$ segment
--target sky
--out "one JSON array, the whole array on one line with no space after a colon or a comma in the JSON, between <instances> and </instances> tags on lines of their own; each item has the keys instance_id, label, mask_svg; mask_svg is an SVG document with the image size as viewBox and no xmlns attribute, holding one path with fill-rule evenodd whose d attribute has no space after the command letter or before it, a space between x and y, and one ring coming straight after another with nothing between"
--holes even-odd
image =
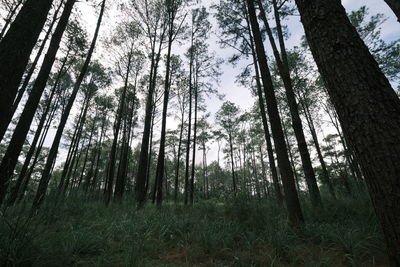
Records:
<instances>
[{"instance_id":1,"label":"sky","mask_svg":"<svg viewBox=\"0 0 400 267\"><path fill-rule=\"evenodd\" d=\"M219 93L225 95L226 99L237 104L243 110L249 109L253 104L255 100L252 96L248 88L242 87L235 83L235 76L241 72L240 67L247 63L243 62L236 67L226 63L222 67L223 74L220 78L220 83L215 85ZM371 15L378 13L382 13L389 18L382 26L382 35L384 40L389 41L400 38L400 25L396 20L394 15L383 0L343 0L342 3L348 12L358 9L364 4L368 7ZM301 38L304 34L303 28L299 16L291 16L283 23L289 27L290 35L286 43L289 49L299 44ZM97 15L91 6L85 1L79 1L76 8L80 12L79 16L89 33L90 39L96 23ZM231 48L222 49L217 42L218 27L212 14L215 10L209 10L212 24L212 30L208 41L210 45L210 50L214 51L218 57L226 58L233 54L234 50ZM108 11L100 32L100 41L111 31L116 18L118 15L114 9ZM223 102L214 97L206 100L207 107L207 111L211 113L211 122L214 114L220 107ZM217 159L217 144L210 144L210 149L208 153L208 163ZM94 56L94 59L104 59L107 55L107 51L104 51L100 42ZM57 166L65 159L66 151L63 147L60 152L57 162ZM50 146L53 138L55 130L53 129L48 136L45 145ZM214 3L218 3L218 0L203 0L202 4L207 7ZM175 128L178 124L169 118L167 128ZM333 129L328 125L323 125L324 134L330 133ZM78 110L76 107L69 119L70 123ZM174 51L182 50L182 47L174 47ZM198 163L201 159L200 151L197 155ZM141 126L134 131L141 133ZM136 143L141 140L140 134ZM143 109L139 112L143 115ZM265 45L269 48L269 43ZM267 53L271 54L267 48Z\"/></svg>"}]
</instances>

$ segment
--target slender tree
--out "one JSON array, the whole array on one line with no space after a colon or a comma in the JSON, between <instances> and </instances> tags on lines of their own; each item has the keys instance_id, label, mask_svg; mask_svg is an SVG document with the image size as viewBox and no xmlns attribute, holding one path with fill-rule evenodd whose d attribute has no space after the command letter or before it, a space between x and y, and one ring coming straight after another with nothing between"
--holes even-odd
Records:
<instances>
[{"instance_id":1,"label":"slender tree","mask_svg":"<svg viewBox=\"0 0 400 267\"><path fill-rule=\"evenodd\" d=\"M282 127L280 119L273 85L262 40L253 0L247 0L247 4L250 22L255 43L257 56L264 88L268 112L271 123L271 128L278 160L278 164L282 179L285 195L286 205L288 210L289 220L294 226L304 221L293 177L293 173L291 168L283 133Z\"/></svg>"},{"instance_id":2,"label":"slender tree","mask_svg":"<svg viewBox=\"0 0 400 267\"><path fill-rule=\"evenodd\" d=\"M56 159L57 154L62 135L68 118L77 94L88 69L96 44L106 4L106 0L103 0L102 2L100 11L94 35L90 46L84 63L81 69L67 104L63 113L61 117L59 125L47 158L44 170L42 172L41 178L33 204L33 208L37 208L41 204L44 199L47 189L50 178L50 174Z\"/></svg>"}]
</instances>

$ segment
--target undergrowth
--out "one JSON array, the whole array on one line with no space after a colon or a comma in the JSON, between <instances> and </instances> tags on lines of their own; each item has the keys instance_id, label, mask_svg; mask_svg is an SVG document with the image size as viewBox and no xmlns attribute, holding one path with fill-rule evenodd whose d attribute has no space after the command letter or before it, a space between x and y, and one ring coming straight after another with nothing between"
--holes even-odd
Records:
<instances>
[{"instance_id":1,"label":"undergrowth","mask_svg":"<svg viewBox=\"0 0 400 267\"><path fill-rule=\"evenodd\" d=\"M224 201L216 200L198 201L192 208L166 202L160 209L149 204L140 210L136 210L130 196L120 203L113 203L106 207L101 201L90 201L79 198L71 198L57 205L49 199L37 214L30 216L29 210L30 206L26 203L3 211L0 221L0 265L7 266L385 266L387 262L384 243L369 200L365 195L357 198L325 199L323 209L313 210L304 202L305 225L297 229L289 228L284 210L276 206L272 200L249 200L239 197L228 199Z\"/></svg>"}]
</instances>

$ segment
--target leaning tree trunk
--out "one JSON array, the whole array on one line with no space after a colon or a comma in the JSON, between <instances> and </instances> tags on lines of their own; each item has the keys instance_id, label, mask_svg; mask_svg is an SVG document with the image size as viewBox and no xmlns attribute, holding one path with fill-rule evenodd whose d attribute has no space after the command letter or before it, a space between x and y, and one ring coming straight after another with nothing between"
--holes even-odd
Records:
<instances>
[{"instance_id":1,"label":"leaning tree trunk","mask_svg":"<svg viewBox=\"0 0 400 267\"><path fill-rule=\"evenodd\" d=\"M54 14L50 24L46 32L46 34L42 41L42 42L37 52L34 60L32 63L28 72L24 78L24 80L18 91L18 93L13 103L12 112L12 116L13 116L18 107L19 104L29 84L31 78L33 74L42 55L42 53L46 46L48 40L51 36L53 27L57 21L59 13L60 10L63 5L62 1L58 7ZM4 133L0 133L0 141L2 138ZM70 47L66 54L68 55L71 49Z\"/></svg>"},{"instance_id":2,"label":"leaning tree trunk","mask_svg":"<svg viewBox=\"0 0 400 267\"><path fill-rule=\"evenodd\" d=\"M356 157L359 161L369 189L373 203L385 237L392 266L400 266L400 212L399 208L400 198L400 100L393 89L354 27L352 26L340 1L324 0L296 0L309 44L315 60L323 78L342 125L344 135L354 149Z\"/></svg>"},{"instance_id":3,"label":"leaning tree trunk","mask_svg":"<svg viewBox=\"0 0 400 267\"><path fill-rule=\"evenodd\" d=\"M261 72L261 76L263 83L267 105L268 114L270 119L273 138L275 142L275 147L277 155L279 168L282 178L283 185L285 193L285 198L288 211L289 220L293 226L301 224L304 220L300 204L290 163L285 142L275 94L271 76L268 65L260 29L258 23L253 0L247 0L247 4L250 22L256 47L256 51Z\"/></svg>"},{"instance_id":4,"label":"leaning tree trunk","mask_svg":"<svg viewBox=\"0 0 400 267\"><path fill-rule=\"evenodd\" d=\"M21 115L17 125L16 126L12 137L0 165L0 204L4 198L10 180L12 176L24 143L27 136L41 97L46 86L47 80L56 57L57 52L59 48L62 37L65 30L74 5L77 0L68 0L66 4L58 24L53 35L47 52L40 70Z\"/></svg>"},{"instance_id":5,"label":"leaning tree trunk","mask_svg":"<svg viewBox=\"0 0 400 267\"><path fill-rule=\"evenodd\" d=\"M262 86L260 80L259 65L258 67L257 57L254 45L254 40L251 34L250 24L247 17L246 19L250 38L250 44L254 66L255 72L256 86L257 90L258 102L263 125L264 132L264 136L266 141L268 157L275 195L278 205L281 206L283 205L283 197L280 186L279 182L278 175L275 163L274 155L272 147L271 136L268 125L267 115L265 106L265 102L262 90Z\"/></svg>"},{"instance_id":6,"label":"leaning tree trunk","mask_svg":"<svg viewBox=\"0 0 400 267\"><path fill-rule=\"evenodd\" d=\"M27 0L21 9L16 18L5 35L1 40L0 45L0 97L0 133L6 131L11 116L12 118L12 107L18 88L31 53L34 47L42 29L46 21L47 15L52 5L53 0Z\"/></svg>"},{"instance_id":7,"label":"leaning tree trunk","mask_svg":"<svg viewBox=\"0 0 400 267\"><path fill-rule=\"evenodd\" d=\"M43 132L43 129L48 118L49 112L53 104L53 98L56 92L57 87L60 81L67 59L65 58L59 71L56 79L54 84L51 89L50 95L47 101L45 109L42 114L38 125L33 139L29 150L25 158L24 163L19 173L17 181L14 187L11 192L8 202L11 206L15 202L19 194L20 188L23 183L27 178L26 176L31 160L34 155L35 151L38 149L37 145Z\"/></svg>"},{"instance_id":8,"label":"leaning tree trunk","mask_svg":"<svg viewBox=\"0 0 400 267\"><path fill-rule=\"evenodd\" d=\"M101 8L98 19L94 35L84 63L81 69L67 104L63 113L61 116L60 122L58 127L44 167L39 184L35 198L33 204L34 209L38 208L44 199L47 189L50 178L51 171L55 162L61 140L62 134L66 125L67 120L78 92L88 69L96 44L105 8L106 0L102 0Z\"/></svg>"},{"instance_id":9,"label":"leaning tree trunk","mask_svg":"<svg viewBox=\"0 0 400 267\"><path fill-rule=\"evenodd\" d=\"M280 16L276 2L276 0L273 0L274 13L280 48L280 55L276 44L264 10L261 3L259 6L261 16L265 24L268 35L282 81L284 85L287 101L289 108L291 117L292 125L296 139L301 159L306 182L309 192L311 202L314 207L322 206L321 197L311 159L303 129L303 125L301 120L290 74L289 66L283 32L280 20ZM294 170L296 177L298 176Z\"/></svg>"}]
</instances>

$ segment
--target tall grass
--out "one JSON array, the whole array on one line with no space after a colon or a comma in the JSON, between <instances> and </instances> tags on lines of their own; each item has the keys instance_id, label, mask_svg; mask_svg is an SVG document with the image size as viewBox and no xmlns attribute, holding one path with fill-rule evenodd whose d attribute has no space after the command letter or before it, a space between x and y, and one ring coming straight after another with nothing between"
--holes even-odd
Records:
<instances>
[{"instance_id":1,"label":"tall grass","mask_svg":"<svg viewBox=\"0 0 400 267\"><path fill-rule=\"evenodd\" d=\"M113 203L106 208L101 202L82 199L78 197L68 199L55 205L51 200L35 215L30 216L27 208L23 205L10 208L2 214L0 221L0 265L19 266L349 266L372 266L387 263L384 243L368 198L362 194L357 198L347 198L343 197L338 200L325 199L323 209L317 211L311 209L307 203L303 205L307 223L301 229L294 231L287 226L286 215L283 209L278 207L271 201L250 201L239 196L225 201L215 200L200 201L191 208L167 203L160 209L149 204L139 211L134 208L132 198L128 197L120 203Z\"/></svg>"}]
</instances>

